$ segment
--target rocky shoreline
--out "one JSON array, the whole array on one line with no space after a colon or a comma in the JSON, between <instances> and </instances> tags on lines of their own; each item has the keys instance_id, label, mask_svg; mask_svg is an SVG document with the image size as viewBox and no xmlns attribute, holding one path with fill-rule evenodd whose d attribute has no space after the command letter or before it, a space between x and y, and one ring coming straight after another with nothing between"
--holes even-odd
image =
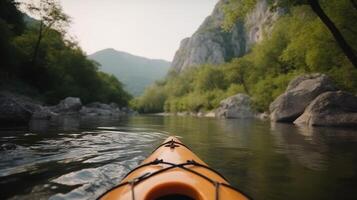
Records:
<instances>
[{"instance_id":1,"label":"rocky shoreline","mask_svg":"<svg viewBox=\"0 0 357 200\"><path fill-rule=\"evenodd\" d=\"M357 96L340 90L327 75L315 73L300 76L290 81L285 92L276 98L270 105L269 112L260 113L255 111L252 106L252 100L248 95L240 93L225 99L221 101L219 107L211 111L164 113L156 114L165 116L170 115L219 118L230 118L270 120L273 122L293 123L297 125L318 126L357 126ZM68 97L59 102L57 105L49 106L45 106L28 97L6 92L0 92L0 125L13 124L25 124L32 120L54 120L59 119L65 116L90 117L108 117L115 118L137 114L138 113L126 107L121 108L115 103L106 104L98 102L94 102L86 105L82 105L81 100L75 97Z\"/></svg>"},{"instance_id":2,"label":"rocky shoreline","mask_svg":"<svg viewBox=\"0 0 357 200\"><path fill-rule=\"evenodd\" d=\"M218 108L211 111L189 112L167 113L161 113L157 115L169 116L168 115L201 117L224 118L256 119L267 120L269 119L273 122L293 123L299 126L333 126L346 127L357 126L357 96L340 90L327 75L316 73L299 76L291 80L285 92L276 98L271 104L268 112L261 113L257 112L251 107L252 103L251 99L248 95L240 93L222 100Z\"/></svg>"},{"instance_id":3,"label":"rocky shoreline","mask_svg":"<svg viewBox=\"0 0 357 200\"><path fill-rule=\"evenodd\" d=\"M117 118L136 114L136 112L129 108L125 107L121 108L115 103L106 104L98 102L94 102L86 105L82 105L80 98L74 97L68 97L60 101L57 105L47 106L26 96L16 94L4 91L6 92L0 92L0 124L5 126L15 124L28 124L32 120L44 120L53 121L65 116L82 117L106 117Z\"/></svg>"}]
</instances>

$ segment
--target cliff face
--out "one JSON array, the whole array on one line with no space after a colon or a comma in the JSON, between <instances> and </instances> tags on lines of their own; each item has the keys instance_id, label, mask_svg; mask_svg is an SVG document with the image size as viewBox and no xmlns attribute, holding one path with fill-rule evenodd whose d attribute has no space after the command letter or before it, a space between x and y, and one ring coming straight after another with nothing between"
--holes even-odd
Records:
<instances>
[{"instance_id":1,"label":"cliff face","mask_svg":"<svg viewBox=\"0 0 357 200\"><path fill-rule=\"evenodd\" d=\"M222 7L229 0L220 0L217 4L212 14L206 18L202 25L199 28L190 38L186 38L182 40L179 48L176 53L171 66L177 71L180 72L188 68L203 64L220 64L226 62L235 57L240 57L244 55L254 43L261 41L263 38L263 33L269 33L274 22L283 12L279 9L274 12L269 10L266 0L259 0L253 11L246 16L244 21L237 21L232 30L228 32L221 29L223 21L224 15Z\"/></svg>"}]
</instances>

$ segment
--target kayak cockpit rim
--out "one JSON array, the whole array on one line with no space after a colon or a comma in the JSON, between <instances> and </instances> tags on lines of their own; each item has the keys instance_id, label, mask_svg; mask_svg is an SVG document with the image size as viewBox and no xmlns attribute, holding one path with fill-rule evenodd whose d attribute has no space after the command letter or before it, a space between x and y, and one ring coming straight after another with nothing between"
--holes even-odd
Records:
<instances>
[{"instance_id":1,"label":"kayak cockpit rim","mask_svg":"<svg viewBox=\"0 0 357 200\"><path fill-rule=\"evenodd\" d=\"M135 196L134 187L138 184L156 175L161 174L172 169L178 168L196 175L197 176L202 178L214 185L215 191L215 200L219 200L219 191L222 186L230 189L242 194L248 199L253 199L244 192L239 189L232 186L226 183L217 181L212 179L205 175L196 171L186 167L187 166L195 166L204 168L214 173L220 177L224 180L228 182L228 181L224 176L214 169L213 169L206 165L201 164L192 159L193 160L187 160L186 162L177 164L165 161L161 159L156 158L156 159L150 162L140 165L132 170L124 176L122 180L126 178L131 174L136 171L144 167L156 165L168 165L168 167L163 168L159 170L152 172L148 172L143 174L128 181L123 182L115 186L108 190L96 199L100 199L112 191L126 185L129 185L131 190L132 196L132 200L135 200ZM190 148L180 142L175 141L172 139L163 143L156 148L153 153L162 147L168 147L172 149L178 148L182 146L191 151ZM167 197L174 195L180 195L189 199L196 199L195 196L197 195L175 194L170 194ZM154 200L159 199L166 196L159 196Z\"/></svg>"}]
</instances>

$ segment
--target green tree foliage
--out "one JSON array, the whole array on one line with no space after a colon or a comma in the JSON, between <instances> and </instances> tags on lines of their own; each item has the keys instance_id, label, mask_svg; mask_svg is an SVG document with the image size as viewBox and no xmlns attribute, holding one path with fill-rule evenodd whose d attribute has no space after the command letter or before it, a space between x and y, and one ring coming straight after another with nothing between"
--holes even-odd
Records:
<instances>
[{"instance_id":1,"label":"green tree foliage","mask_svg":"<svg viewBox=\"0 0 357 200\"><path fill-rule=\"evenodd\" d=\"M340 30L333 20L330 19L330 15L326 13L320 4L320 0L270 0L268 1L270 4L272 9L276 7L281 7L289 9L295 5L308 5L309 8L305 7L307 9L311 9L318 17L332 35L339 47L352 64L357 68L357 56L355 51L351 45L347 41L345 37ZM253 9L257 2L256 0L229 0L227 4L225 4L223 8L225 12L225 17L222 25L223 29L228 30L232 28L238 19L244 18L247 13ZM353 0L349 0L349 7L355 6L352 10L356 9L356 4ZM337 5L336 3L337 7L342 4Z\"/></svg>"},{"instance_id":2,"label":"green tree foliage","mask_svg":"<svg viewBox=\"0 0 357 200\"><path fill-rule=\"evenodd\" d=\"M0 16L0 50L6 57L2 60L0 85L2 89L11 89L11 85L16 92L21 92L23 88L32 88L30 93L38 94L46 102L52 104L58 103L58 101L68 96L73 96L80 97L84 103L99 101L108 103L113 102L117 103L121 106L126 106L131 97L123 88L122 83L113 76L98 71L98 64L93 61L87 59L87 56L75 42L65 39L65 29L61 29L59 24L55 24L59 21L53 22L36 22L24 27L23 14L17 9L16 4L12 1L5 1L7 4L2 1L1 9L10 10L18 15L13 14L9 17ZM40 41L40 48L37 49L37 60L35 64L33 62L33 56L39 41L39 34L42 34ZM25 28L20 32L14 31L16 26ZM50 20L49 16L42 14L43 20ZM16 20L19 14L21 21ZM58 15L65 16L63 13Z\"/></svg>"},{"instance_id":3,"label":"green tree foliage","mask_svg":"<svg viewBox=\"0 0 357 200\"><path fill-rule=\"evenodd\" d=\"M247 55L218 66L205 65L187 70L179 74L172 72L161 84L157 84L153 87L161 91L166 98L161 108L168 112L210 110L218 106L220 101L239 92L247 93L252 97L255 108L259 111L266 111L273 100L284 91L290 80L301 74L318 72L327 74L334 79L341 89L357 93L357 71L346 57L326 27L308 5L300 5L292 0L285 4L289 6L289 12L275 23L272 32L262 41L254 46ZM346 39L353 48L357 50L357 27L353 25L357 20L357 15L349 0L331 0L324 2L324 8L344 34ZM139 105L145 105L145 99L138 98ZM155 95L153 90L146 95ZM147 108L145 112L151 112Z\"/></svg>"},{"instance_id":4,"label":"green tree foliage","mask_svg":"<svg viewBox=\"0 0 357 200\"><path fill-rule=\"evenodd\" d=\"M225 16L222 26L222 28L226 30L230 30L239 19L244 19L247 13L248 13L253 9L257 2L257 0L228 0L228 1L225 5L224 4L222 9L224 10Z\"/></svg>"},{"instance_id":5,"label":"green tree foliage","mask_svg":"<svg viewBox=\"0 0 357 200\"><path fill-rule=\"evenodd\" d=\"M135 99L132 103L132 107L140 112L162 112L163 110L163 106L165 102L166 98L166 95L162 87L155 85L153 85L145 90L144 94L138 99Z\"/></svg>"},{"instance_id":6,"label":"green tree foliage","mask_svg":"<svg viewBox=\"0 0 357 200\"><path fill-rule=\"evenodd\" d=\"M29 3L26 3L26 7L28 11L39 19L38 32L38 36L33 51L32 61L32 65L37 65L37 59L39 52L42 39L44 38L49 31L55 30L59 33L64 35L66 32L66 28L70 22L69 17L63 11L61 6L57 0L41 0L37 1L33 1Z\"/></svg>"},{"instance_id":7,"label":"green tree foliage","mask_svg":"<svg viewBox=\"0 0 357 200\"><path fill-rule=\"evenodd\" d=\"M25 26L23 20L23 16L21 12L16 7L18 4L12 0L2 0L0 3L0 55L1 61L0 78L4 80L5 79L9 79L12 71L17 70L10 66L16 65L17 60L13 54L16 54L16 50L12 43L12 39L23 32Z\"/></svg>"},{"instance_id":8,"label":"green tree foliage","mask_svg":"<svg viewBox=\"0 0 357 200\"><path fill-rule=\"evenodd\" d=\"M17 35L22 33L25 27L24 21L23 20L23 16L21 12L17 9L18 3L17 3L13 0L4 0L0 1L0 20L4 23L5 21L8 27L13 33Z\"/></svg>"}]
</instances>

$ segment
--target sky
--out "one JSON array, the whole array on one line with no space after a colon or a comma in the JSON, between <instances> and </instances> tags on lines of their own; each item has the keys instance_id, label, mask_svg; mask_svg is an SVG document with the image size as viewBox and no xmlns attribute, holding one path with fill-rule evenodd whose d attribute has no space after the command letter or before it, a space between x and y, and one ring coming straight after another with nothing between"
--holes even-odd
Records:
<instances>
[{"instance_id":1,"label":"sky","mask_svg":"<svg viewBox=\"0 0 357 200\"><path fill-rule=\"evenodd\" d=\"M97 51L107 48L112 48L133 54L150 58L172 60L175 53L179 46L181 40L192 35L207 16L210 15L214 7L218 0L60 0L65 13L71 16L71 26L68 31L71 36L75 36L76 40L82 48L87 54L91 54Z\"/></svg>"}]
</instances>

